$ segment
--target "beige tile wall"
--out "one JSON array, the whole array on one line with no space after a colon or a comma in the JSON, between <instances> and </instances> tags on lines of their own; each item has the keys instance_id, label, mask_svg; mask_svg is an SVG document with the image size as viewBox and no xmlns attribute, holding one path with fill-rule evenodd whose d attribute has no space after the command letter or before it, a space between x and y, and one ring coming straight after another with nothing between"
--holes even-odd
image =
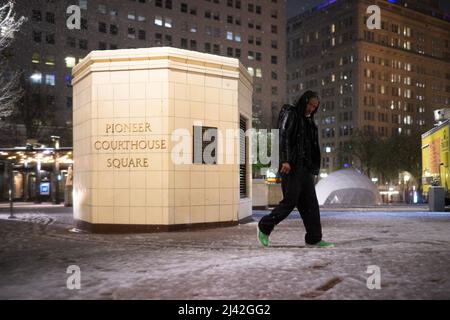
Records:
<instances>
[{"instance_id":1,"label":"beige tile wall","mask_svg":"<svg viewBox=\"0 0 450 320\"><path fill-rule=\"evenodd\" d=\"M250 128L252 83L244 67L235 59L171 48L152 48L91 52L74 70L74 218L96 224L143 224L158 225L234 221L251 215L251 198L239 199L239 164L226 164L208 165L192 164L192 136L185 136L190 145L185 155L190 162L186 164L173 164L171 152L176 142L172 142L172 130L182 128L191 135L194 124L217 127L224 135L226 129L239 129L239 115L246 117ZM104 141L117 143L127 140L152 140L166 140L166 149L144 150L117 150L98 148ZM111 123L150 123L151 132L119 133L111 134ZM149 166L142 168L126 168L107 167L112 158L119 159L147 159ZM237 157L239 139L235 138L235 146L229 155ZM219 159L223 154L223 142L219 140ZM250 182L251 167L249 164L248 177ZM247 193L251 196L251 182Z\"/></svg>"}]
</instances>

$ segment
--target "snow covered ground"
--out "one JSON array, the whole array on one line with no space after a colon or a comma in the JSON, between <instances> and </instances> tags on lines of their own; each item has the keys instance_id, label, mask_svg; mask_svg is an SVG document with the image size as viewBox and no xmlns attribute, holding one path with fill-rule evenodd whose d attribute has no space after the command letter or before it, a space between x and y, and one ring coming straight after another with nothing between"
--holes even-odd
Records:
<instances>
[{"instance_id":1,"label":"snow covered ground","mask_svg":"<svg viewBox=\"0 0 450 320\"><path fill-rule=\"evenodd\" d=\"M70 209L63 208L50 211L18 210L18 221L10 221L5 210L0 211L0 299L450 299L450 213L430 213L417 206L416 211L400 208L387 211L372 208L336 210L328 208L322 211L324 239L336 242L337 247L330 249L310 249L304 247L304 229L301 221L295 213L276 228L270 239L270 248L260 247L256 240L256 222L228 228L183 232L144 234L105 235L70 232ZM69 265L78 265L81 271L81 290L69 290L66 285ZM370 265L379 266L381 273L381 290L368 290L366 283L370 274L366 272ZM256 221L268 211L254 211Z\"/></svg>"}]
</instances>

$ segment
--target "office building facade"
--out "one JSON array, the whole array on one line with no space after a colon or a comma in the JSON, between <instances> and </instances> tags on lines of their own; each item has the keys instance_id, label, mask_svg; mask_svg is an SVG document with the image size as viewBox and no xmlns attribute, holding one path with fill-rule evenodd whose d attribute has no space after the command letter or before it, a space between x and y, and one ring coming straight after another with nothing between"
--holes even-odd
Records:
<instances>
[{"instance_id":1,"label":"office building facade","mask_svg":"<svg viewBox=\"0 0 450 320\"><path fill-rule=\"evenodd\" d=\"M433 110L450 106L450 21L439 11L435 1L388 1L339 0L325 2L287 21L287 73L288 77L287 88L288 100L292 102L306 89L317 91L321 97L321 109L316 118L319 126L322 151L323 171L328 173L352 165L352 159L340 155L339 149L344 147L356 130L385 137L400 134L411 134L415 129L423 133L434 126ZM370 5L378 5L381 10L381 29L368 29L367 20L371 14L366 11Z\"/></svg>"},{"instance_id":2,"label":"office building facade","mask_svg":"<svg viewBox=\"0 0 450 320\"><path fill-rule=\"evenodd\" d=\"M71 126L73 99L71 80L71 69L92 50L102 50L155 47L173 47L231 57L239 58L254 79L253 110L253 125L257 128L272 128L276 123L279 109L286 99L285 79L286 25L284 0L198 0L194 1L178 0L74 0L52 1L33 0L16 2L17 16L24 16L29 19L23 26L11 48L11 62L22 72L29 104L48 106L49 116L54 117L54 123L59 126ZM72 18L75 11L67 10L72 5L77 5L81 10L80 28L70 29L67 23L78 22Z\"/></svg>"}]
</instances>

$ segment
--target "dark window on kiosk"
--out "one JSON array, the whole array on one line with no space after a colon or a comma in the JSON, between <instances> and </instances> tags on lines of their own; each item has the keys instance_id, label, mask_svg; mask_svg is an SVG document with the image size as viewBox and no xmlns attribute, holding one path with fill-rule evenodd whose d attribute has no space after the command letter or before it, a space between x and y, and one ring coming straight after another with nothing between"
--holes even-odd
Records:
<instances>
[{"instance_id":1,"label":"dark window on kiosk","mask_svg":"<svg viewBox=\"0 0 450 320\"><path fill-rule=\"evenodd\" d=\"M217 128L213 127L193 126L193 163L202 164L217 164Z\"/></svg>"}]
</instances>

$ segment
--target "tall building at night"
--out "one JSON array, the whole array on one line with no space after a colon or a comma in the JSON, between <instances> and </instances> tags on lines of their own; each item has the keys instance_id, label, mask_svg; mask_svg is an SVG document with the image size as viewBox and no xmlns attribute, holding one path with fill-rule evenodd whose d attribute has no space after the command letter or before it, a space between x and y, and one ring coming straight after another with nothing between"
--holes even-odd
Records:
<instances>
[{"instance_id":1,"label":"tall building at night","mask_svg":"<svg viewBox=\"0 0 450 320\"><path fill-rule=\"evenodd\" d=\"M292 102L306 89L318 91L321 97L321 109L316 118L319 126L323 160L323 171L330 172L353 164L351 159L339 155L339 149L347 143L356 129L384 137L400 134L409 134L415 129L425 132L434 126L433 110L450 106L450 22L440 10L436 1L399 1L331 0L314 7L300 15L290 18L287 25L287 86L288 100ZM369 30L366 23L368 17L367 8L375 4L381 8L381 29Z\"/></svg>"},{"instance_id":2,"label":"tall building at night","mask_svg":"<svg viewBox=\"0 0 450 320\"><path fill-rule=\"evenodd\" d=\"M279 0L122 0L33 0L16 2L17 15L27 17L28 21L15 36L16 40L11 48L11 61L22 70L26 85L27 103L31 104L40 102L50 105L57 125L70 125L72 120L72 99L71 68L92 50L103 50L168 46L238 58L247 68L254 80L253 107L253 125L257 128L270 128L275 125L280 107L286 100L285 78L286 56L286 37L285 0ZM78 5L81 9L81 29L69 30L66 23L70 15L66 12L69 5Z\"/></svg>"}]
</instances>

